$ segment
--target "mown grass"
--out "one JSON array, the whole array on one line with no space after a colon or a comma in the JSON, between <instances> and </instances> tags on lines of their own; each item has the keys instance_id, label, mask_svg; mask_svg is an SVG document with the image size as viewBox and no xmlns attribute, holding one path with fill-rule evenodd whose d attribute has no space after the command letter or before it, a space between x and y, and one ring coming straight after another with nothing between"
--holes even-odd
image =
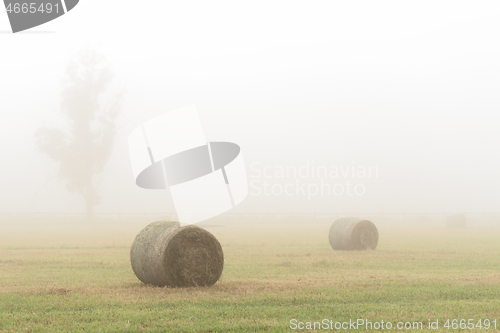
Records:
<instances>
[{"instance_id":1,"label":"mown grass","mask_svg":"<svg viewBox=\"0 0 500 333\"><path fill-rule=\"evenodd\" d=\"M401 227L379 223L380 241L376 251L360 252L333 252L328 243L329 223L299 224L270 223L246 226L240 223L225 222L225 227L208 228L222 243L226 260L222 279L213 287L176 289L145 286L137 280L129 265L129 245L144 224L114 221L97 221L90 224L71 221L23 224L0 222L0 332L128 332L143 331L166 332L247 332L264 331L291 332L290 319L305 322L327 319L341 322L361 318L373 321L422 322L425 329L429 321L439 320L441 331L450 331L442 327L446 319L495 319L500 332L500 230L497 226L472 226L462 230L449 230L443 227ZM486 331L479 328L465 331Z\"/></svg>"}]
</instances>

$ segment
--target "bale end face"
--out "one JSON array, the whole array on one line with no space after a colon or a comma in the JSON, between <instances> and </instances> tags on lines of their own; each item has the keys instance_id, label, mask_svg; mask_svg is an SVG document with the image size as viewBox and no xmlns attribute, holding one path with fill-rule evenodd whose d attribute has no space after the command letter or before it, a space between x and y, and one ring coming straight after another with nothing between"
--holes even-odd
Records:
<instances>
[{"instance_id":1,"label":"bale end face","mask_svg":"<svg viewBox=\"0 0 500 333\"><path fill-rule=\"evenodd\" d=\"M199 227L190 225L180 229L176 236L170 241L165 251L164 260L165 266L170 273L169 278L169 285L186 287L193 286L211 286L218 281L222 273L224 262L224 258L222 248L220 244L214 236L206 230Z\"/></svg>"},{"instance_id":2,"label":"bale end face","mask_svg":"<svg viewBox=\"0 0 500 333\"><path fill-rule=\"evenodd\" d=\"M216 283L222 274L224 259L221 245L211 233L197 226L180 227L178 222L159 221L150 224L138 234L132 245L130 255L133 270L138 279L147 284L159 286L179 287L210 286Z\"/></svg>"}]
</instances>

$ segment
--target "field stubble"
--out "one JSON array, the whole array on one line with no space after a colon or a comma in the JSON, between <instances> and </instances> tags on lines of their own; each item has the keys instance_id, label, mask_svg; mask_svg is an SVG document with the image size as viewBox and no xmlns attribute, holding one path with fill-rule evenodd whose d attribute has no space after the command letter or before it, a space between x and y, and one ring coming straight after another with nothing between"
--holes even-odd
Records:
<instances>
[{"instance_id":1,"label":"field stubble","mask_svg":"<svg viewBox=\"0 0 500 333\"><path fill-rule=\"evenodd\" d=\"M198 331L202 332L245 331L290 331L290 319L306 322L323 320L346 321L360 318L376 321L426 322L439 319L441 328L446 319L496 319L500 322L500 228L496 226L472 226L465 229L448 230L443 226L411 226L403 223L377 224L381 236L376 251L333 251L328 242L328 232L331 222L309 224L270 221L248 224L237 221L225 221L223 227L206 227L221 242L226 260L222 278L211 288L160 288L144 285L135 277L130 266L129 249L134 237L146 224L132 221L99 220L91 223L79 221L21 221L0 223L0 332L37 331Z\"/></svg>"}]
</instances>

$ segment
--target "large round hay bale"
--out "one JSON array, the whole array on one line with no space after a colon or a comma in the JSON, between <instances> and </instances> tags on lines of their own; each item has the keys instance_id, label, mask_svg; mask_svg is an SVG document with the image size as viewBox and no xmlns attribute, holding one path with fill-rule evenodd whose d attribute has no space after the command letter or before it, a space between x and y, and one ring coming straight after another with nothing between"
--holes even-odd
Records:
<instances>
[{"instance_id":1,"label":"large round hay bale","mask_svg":"<svg viewBox=\"0 0 500 333\"><path fill-rule=\"evenodd\" d=\"M130 256L132 268L137 278L144 283L159 286L180 287L203 286L210 286L216 283L222 274L224 260L222 248L217 239L209 232L199 227L191 225L183 227L177 222L159 221L150 224L137 235L131 247Z\"/></svg>"},{"instance_id":2,"label":"large round hay bale","mask_svg":"<svg viewBox=\"0 0 500 333\"><path fill-rule=\"evenodd\" d=\"M377 228L371 221L354 218L341 218L334 221L329 232L329 240L331 247L335 250L365 250L370 249L374 250L377 246L379 237Z\"/></svg>"},{"instance_id":3,"label":"large round hay bale","mask_svg":"<svg viewBox=\"0 0 500 333\"><path fill-rule=\"evenodd\" d=\"M452 228L462 228L466 227L467 223L466 216L462 214L458 214L454 215L451 215L447 217L447 222L446 220L447 227Z\"/></svg>"}]
</instances>

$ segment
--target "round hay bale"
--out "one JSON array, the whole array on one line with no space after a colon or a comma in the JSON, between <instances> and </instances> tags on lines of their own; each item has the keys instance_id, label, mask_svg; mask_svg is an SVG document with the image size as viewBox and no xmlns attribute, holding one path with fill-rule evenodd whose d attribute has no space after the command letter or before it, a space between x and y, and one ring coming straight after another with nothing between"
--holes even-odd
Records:
<instances>
[{"instance_id":1,"label":"round hay bale","mask_svg":"<svg viewBox=\"0 0 500 333\"><path fill-rule=\"evenodd\" d=\"M222 248L217 239L209 232L199 227L191 225L182 228L178 222L158 221L150 224L137 235L131 247L130 256L132 268L137 278L144 283L162 287L164 286L173 287L210 286L217 282L223 272L224 258Z\"/></svg>"},{"instance_id":2,"label":"round hay bale","mask_svg":"<svg viewBox=\"0 0 500 333\"><path fill-rule=\"evenodd\" d=\"M354 218L341 218L334 221L329 232L329 240L331 247L335 250L365 250L370 249L374 250L377 246L379 237L377 228L371 221Z\"/></svg>"},{"instance_id":3,"label":"round hay bale","mask_svg":"<svg viewBox=\"0 0 500 333\"><path fill-rule=\"evenodd\" d=\"M466 216L462 214L457 214L455 215L451 215L447 217L447 222L446 220L447 227L452 228L465 228L467 224Z\"/></svg>"}]
</instances>

